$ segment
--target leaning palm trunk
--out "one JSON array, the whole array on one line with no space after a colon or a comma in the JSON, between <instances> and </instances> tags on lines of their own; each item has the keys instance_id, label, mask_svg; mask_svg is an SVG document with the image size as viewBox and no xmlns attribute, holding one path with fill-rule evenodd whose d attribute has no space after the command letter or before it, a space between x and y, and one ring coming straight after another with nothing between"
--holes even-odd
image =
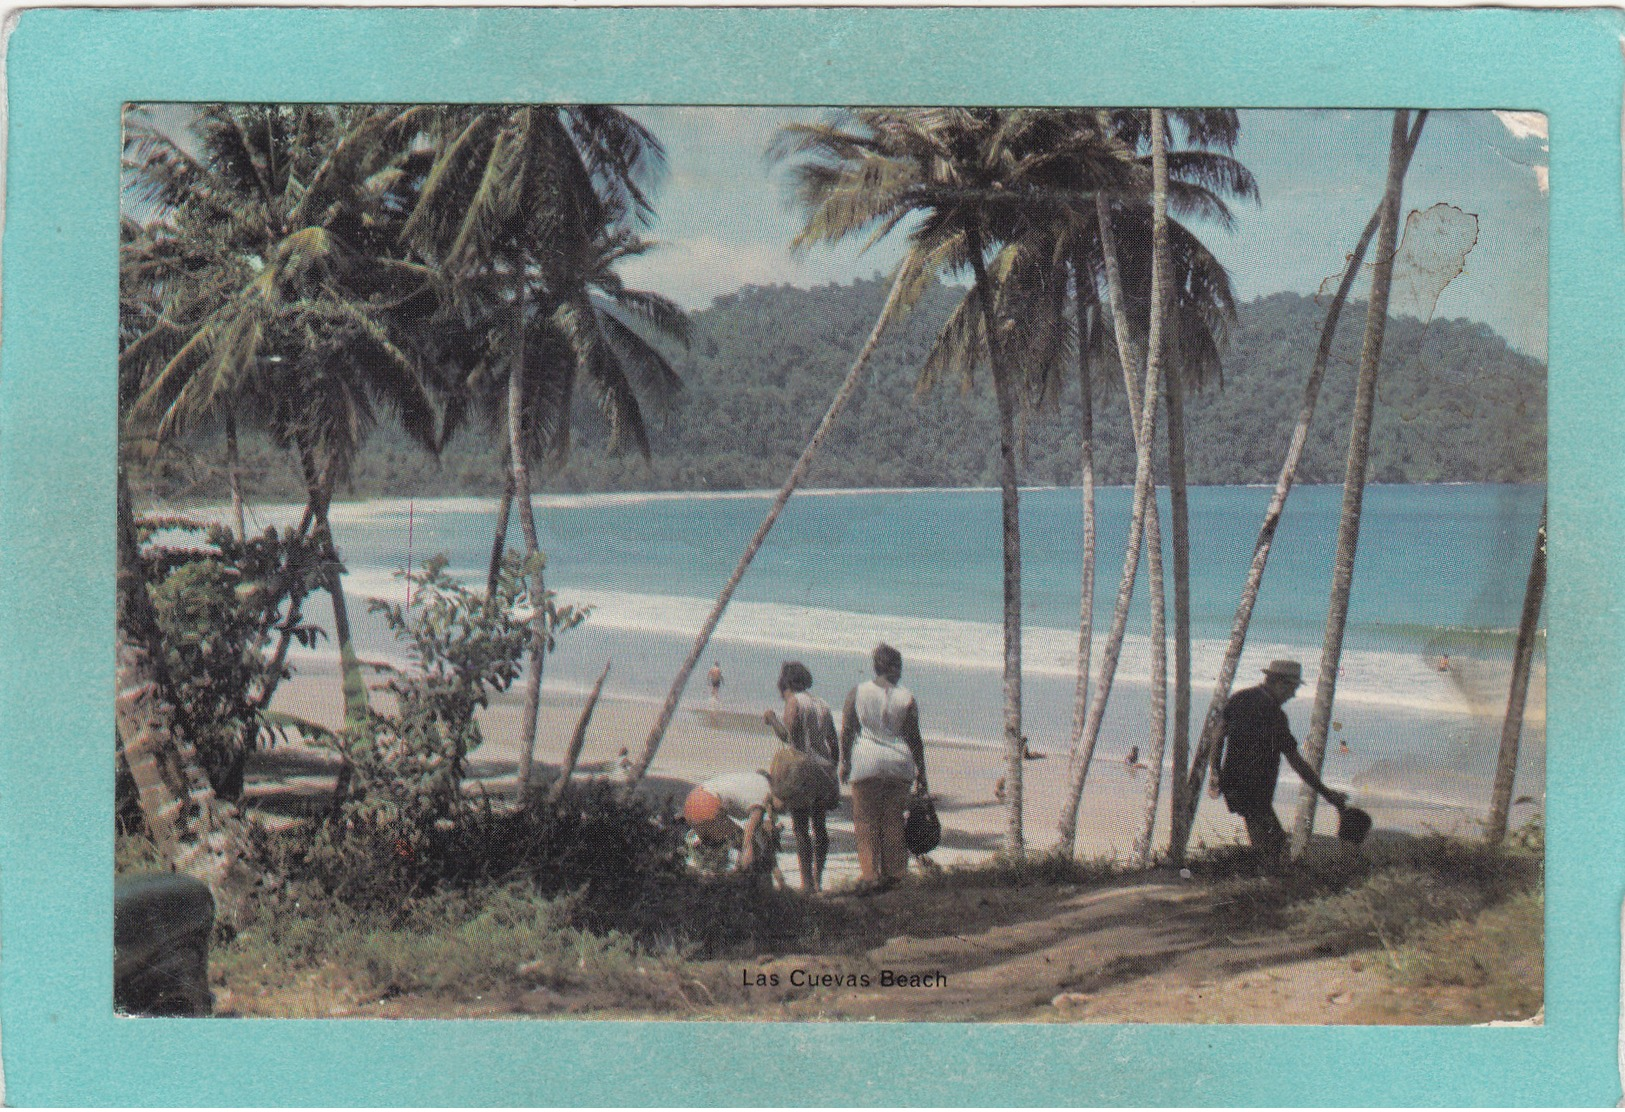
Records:
<instances>
[{"instance_id":1,"label":"leaning palm trunk","mask_svg":"<svg viewBox=\"0 0 1625 1112\"><path fill-rule=\"evenodd\" d=\"M1377 249L1358 376L1331 593L1313 711L1304 746L1304 760L1318 773L1322 767L1352 587L1378 375L1386 327L1406 158L1408 110L1396 110L1392 127L1389 168L1377 238ZM1292 835L1292 853L1300 856L1307 847L1318 799L1315 790L1306 783L1302 786Z\"/></svg>"},{"instance_id":2,"label":"leaning palm trunk","mask_svg":"<svg viewBox=\"0 0 1625 1112\"><path fill-rule=\"evenodd\" d=\"M1115 335L1135 439L1137 458L1131 518L1123 571L1112 620L1103 646L1100 673L1080 742L1073 746L1069 768L1068 789L1058 826L1057 848L1069 855L1074 852L1079 807L1120 658L1147 519L1147 506L1153 509L1150 448L1142 429L1145 406L1139 392L1137 369L1144 363L1128 322L1123 285L1109 204L1104 194L1096 194L1096 209Z\"/></svg>"},{"instance_id":3,"label":"leaning palm trunk","mask_svg":"<svg viewBox=\"0 0 1625 1112\"><path fill-rule=\"evenodd\" d=\"M1018 857L1024 850L1023 807L1023 758L1021 671L1021 566L1019 516L1019 488L1014 421L1015 391L1004 362L979 230L972 226L967 228L968 252L976 282L975 293L980 305L999 415L1003 564L1004 723L1006 759L1007 852Z\"/></svg>"},{"instance_id":4,"label":"leaning palm trunk","mask_svg":"<svg viewBox=\"0 0 1625 1112\"><path fill-rule=\"evenodd\" d=\"M1146 507L1149 591L1152 615L1151 646L1152 655L1151 730L1147 755L1148 773L1144 814L1131 857L1133 867L1144 867L1150 859L1166 744L1166 624L1163 558L1154 484ZM1144 431L1138 446L1139 457L1150 463L1153 451L1158 382L1163 361L1168 272L1166 151L1162 109L1151 109L1151 149L1153 172L1153 254L1144 409Z\"/></svg>"},{"instance_id":5,"label":"leaning palm trunk","mask_svg":"<svg viewBox=\"0 0 1625 1112\"><path fill-rule=\"evenodd\" d=\"M567 747L563 763L556 779L547 793L547 800L550 805L558 804L567 789L579 761L591 720L613 662L607 662L590 692Z\"/></svg>"},{"instance_id":6,"label":"leaning palm trunk","mask_svg":"<svg viewBox=\"0 0 1625 1112\"><path fill-rule=\"evenodd\" d=\"M1518 759L1521 731L1527 698L1534 646L1542 606L1546 574L1546 507L1544 502L1529 574L1515 650L1513 669L1492 794L1490 815L1486 827L1486 841L1497 845L1505 838Z\"/></svg>"},{"instance_id":7,"label":"leaning palm trunk","mask_svg":"<svg viewBox=\"0 0 1625 1112\"><path fill-rule=\"evenodd\" d=\"M540 548L531 499L531 487L525 448L523 377L525 350L524 285L522 281L518 287L515 305L516 343L507 383L507 398L512 499L517 505L528 558L538 555ZM529 584L530 603L533 609L530 655L523 698L515 797L522 801L527 795L532 769L546 647L544 594L545 588L541 561L536 560Z\"/></svg>"},{"instance_id":8,"label":"leaning palm trunk","mask_svg":"<svg viewBox=\"0 0 1625 1112\"><path fill-rule=\"evenodd\" d=\"M1379 203L1347 261L1340 284L1328 308L1314 362L1304 388L1303 400L1278 479L1255 544L1255 549L1196 751L1192 756L1180 812L1175 815L1171 855L1176 862L1183 859L1198 806L1208 763L1222 728L1224 706L1228 701L1275 535L1303 455L1340 316L1378 226L1383 208Z\"/></svg>"},{"instance_id":9,"label":"leaning palm trunk","mask_svg":"<svg viewBox=\"0 0 1625 1112\"><path fill-rule=\"evenodd\" d=\"M367 722L370 710L369 701L361 663L355 647L343 586L342 567L331 530L328 513L328 495L324 491L319 497L314 523L324 566L323 573L324 586L331 598L334 620L334 637L340 651L341 686L344 702L344 726L349 729ZM332 793L332 801L335 806L349 796L353 775L353 766L343 755Z\"/></svg>"},{"instance_id":10,"label":"leaning palm trunk","mask_svg":"<svg viewBox=\"0 0 1625 1112\"><path fill-rule=\"evenodd\" d=\"M235 924L238 912L235 822L218 803L191 744L177 728L175 710L163 694L161 649L157 623L144 580L129 491L122 468L118 476L118 514L117 619L115 631L115 709L116 741L138 792L138 801L148 832L169 865L208 884L222 918Z\"/></svg>"},{"instance_id":11,"label":"leaning palm trunk","mask_svg":"<svg viewBox=\"0 0 1625 1112\"><path fill-rule=\"evenodd\" d=\"M1074 257L1072 265L1078 324L1078 369L1081 399L1080 422L1080 452L1082 507L1082 564L1080 580L1080 611L1078 665L1073 720L1069 751L1075 752L1083 735L1087 716L1091 660L1096 543L1095 492L1092 443L1093 425L1092 380L1081 283L1086 272L1080 258Z\"/></svg>"},{"instance_id":12,"label":"leaning palm trunk","mask_svg":"<svg viewBox=\"0 0 1625 1112\"><path fill-rule=\"evenodd\" d=\"M628 775L627 792L631 791L647 772L675 713L683 691L734 593L753 559L793 493L800 484L822 444L859 383L863 372L882 336L902 302L904 289L916 261L906 257L896 273L886 302L872 331L823 417L775 498L764 520L748 543L733 573L725 584L674 680L640 755Z\"/></svg>"},{"instance_id":13,"label":"leaning palm trunk","mask_svg":"<svg viewBox=\"0 0 1625 1112\"><path fill-rule=\"evenodd\" d=\"M1170 783L1170 825L1175 830L1182 810L1188 767L1190 739L1191 689L1190 550L1184 403L1184 384L1180 374L1172 372L1167 379L1168 441L1174 593L1174 704ZM1170 847L1174 839L1171 829Z\"/></svg>"}]
</instances>

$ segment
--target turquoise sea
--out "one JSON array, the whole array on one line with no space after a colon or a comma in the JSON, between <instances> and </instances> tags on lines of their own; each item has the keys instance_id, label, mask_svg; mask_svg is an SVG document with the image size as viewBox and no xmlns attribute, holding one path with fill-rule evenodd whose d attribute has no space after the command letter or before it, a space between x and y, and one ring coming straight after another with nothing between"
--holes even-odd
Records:
<instances>
[{"instance_id":1,"label":"turquoise sea","mask_svg":"<svg viewBox=\"0 0 1625 1112\"><path fill-rule=\"evenodd\" d=\"M919 695L927 740L997 747L1002 701L1000 502L997 490L802 491L793 498L745 578L701 666L723 666L725 705L752 712L771 705L780 660L800 657L813 669L819 693L835 704L867 670L867 651L882 638L903 650L907 682ZM1491 485L1369 486L1327 770L1330 781L1427 804L1476 802L1493 770L1512 648L1544 487ZM538 495L535 505L551 586L563 600L595 607L586 625L564 636L547 669L550 689L585 688L611 658L614 695L659 700L772 495L749 493ZM1038 488L1022 494L1025 727L1035 749L1062 753L1069 741L1078 639L1082 499L1076 489ZM1294 489L1277 535L1238 678L1247 684L1271 658L1301 658L1310 681L1288 713L1299 736L1306 730L1327 605L1341 487ZM448 556L453 574L479 579L490 550L495 502L378 500L334 506L334 527L359 611L364 597L402 597L398 571L436 552ZM1195 720L1201 722L1270 489L1219 487L1191 490ZM1110 759L1145 741L1149 628L1143 562L1129 634L1099 754ZM1110 487L1099 492L1095 661L1120 581L1131 491ZM1544 684L1529 707L1519 792L1539 795L1544 785ZM362 654L387 657L395 651L375 621L357 614ZM686 696L698 704L705 686L697 673ZM1447 652L1453 669L1440 674L1434 663ZM286 516L274 508L257 514L262 523Z\"/></svg>"}]
</instances>

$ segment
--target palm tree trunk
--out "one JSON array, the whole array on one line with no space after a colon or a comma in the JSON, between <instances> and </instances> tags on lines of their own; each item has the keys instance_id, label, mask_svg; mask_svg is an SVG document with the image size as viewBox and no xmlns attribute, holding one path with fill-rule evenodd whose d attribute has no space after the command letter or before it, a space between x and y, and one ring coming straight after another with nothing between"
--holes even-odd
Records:
<instances>
[{"instance_id":1,"label":"palm tree trunk","mask_svg":"<svg viewBox=\"0 0 1625 1112\"><path fill-rule=\"evenodd\" d=\"M1141 829L1130 858L1134 867L1144 867L1150 859L1166 747L1166 622L1162 549L1154 483L1147 510L1148 573L1152 623L1151 641L1152 663L1151 716L1146 797ZM1144 408L1145 433L1138 447L1138 454L1149 463L1152 457L1159 377L1163 360L1168 277L1167 210L1167 169L1163 110L1150 109L1151 152L1153 171L1153 257Z\"/></svg>"},{"instance_id":2,"label":"palm tree trunk","mask_svg":"<svg viewBox=\"0 0 1625 1112\"><path fill-rule=\"evenodd\" d=\"M1389 168L1377 238L1377 249L1357 383L1330 602L1309 730L1303 748L1304 759L1317 774L1322 767L1352 586L1378 374L1386 328L1402 191L1407 162L1408 110L1395 111L1391 134ZM1306 783L1301 788L1292 839L1292 854L1301 856L1308 844L1319 795Z\"/></svg>"},{"instance_id":3,"label":"palm tree trunk","mask_svg":"<svg viewBox=\"0 0 1625 1112\"><path fill-rule=\"evenodd\" d=\"M592 689L576 724L557 778L548 790L547 799L549 804L557 804L562 797L579 762L580 755L583 749L588 728L612 663L608 661Z\"/></svg>"},{"instance_id":4,"label":"palm tree trunk","mask_svg":"<svg viewBox=\"0 0 1625 1112\"><path fill-rule=\"evenodd\" d=\"M177 727L175 709L164 696L161 641L142 569L130 494L122 467L117 475L118 495L115 654L115 737L135 785L146 828L168 862L176 869L208 884L222 920L238 922L240 891L236 884L238 832L234 821L218 803L193 747Z\"/></svg>"},{"instance_id":5,"label":"palm tree trunk","mask_svg":"<svg viewBox=\"0 0 1625 1112\"><path fill-rule=\"evenodd\" d=\"M330 470L325 469L311 500L315 535L324 564L323 585L331 598L334 620L334 637L340 654L345 726L350 726L366 721L369 709L368 695L353 637L342 580L343 567L331 530L329 511L333 481Z\"/></svg>"},{"instance_id":6,"label":"palm tree trunk","mask_svg":"<svg viewBox=\"0 0 1625 1112\"><path fill-rule=\"evenodd\" d=\"M1076 752L1084 731L1087 716L1091 659L1096 544L1095 495L1092 442L1093 429L1092 378L1089 362L1089 335L1093 330L1093 307L1086 316L1081 285L1086 271L1079 256L1074 256L1072 263L1078 331L1078 370L1081 398L1080 421L1080 451L1083 530L1080 588L1080 624L1077 679L1069 752Z\"/></svg>"},{"instance_id":7,"label":"palm tree trunk","mask_svg":"<svg viewBox=\"0 0 1625 1112\"><path fill-rule=\"evenodd\" d=\"M1005 366L979 230L972 224L966 228L968 252L975 278L975 293L980 305L999 414L1000 434L1000 468L1003 554L1004 726L1006 746L1006 804L1007 810L1006 851L1018 857L1024 850L1022 791L1023 773L1021 642L1021 559L1019 521L1019 487L1015 431L1015 389Z\"/></svg>"},{"instance_id":8,"label":"palm tree trunk","mask_svg":"<svg viewBox=\"0 0 1625 1112\"><path fill-rule=\"evenodd\" d=\"M743 576L789 499L804 477L822 444L859 383L867 364L887 327L902 304L902 294L909 278L919 265L911 255L900 264L894 276L890 292L874 327L821 420L772 503L764 520L748 543L734 571L723 587L674 680L640 755L628 774L627 793L631 792L646 773L675 714L682 693Z\"/></svg>"},{"instance_id":9,"label":"palm tree trunk","mask_svg":"<svg viewBox=\"0 0 1625 1112\"><path fill-rule=\"evenodd\" d=\"M487 597L492 597L496 593L502 558L504 554L515 490L514 476L510 463L504 461L504 489L499 501L497 517L487 575Z\"/></svg>"},{"instance_id":10,"label":"palm tree trunk","mask_svg":"<svg viewBox=\"0 0 1625 1112\"><path fill-rule=\"evenodd\" d=\"M331 600L334 622L333 636L339 650L343 704L343 724L346 729L365 724L369 715L368 696L359 658L356 652L342 583L342 566L331 531L328 511L336 475L331 465L317 468L313 450L307 445L300 445L299 456L307 487L306 518L310 523L322 565L320 579ZM353 771L350 761L342 756L330 801L336 807L349 793Z\"/></svg>"},{"instance_id":11,"label":"palm tree trunk","mask_svg":"<svg viewBox=\"0 0 1625 1112\"><path fill-rule=\"evenodd\" d=\"M1491 844L1499 844L1506 836L1531 669L1534 645L1543 599L1546 576L1546 506L1544 502L1528 579L1516 647L1507 707L1493 787L1490 813L1486 828L1486 840Z\"/></svg>"},{"instance_id":12,"label":"palm tree trunk","mask_svg":"<svg viewBox=\"0 0 1625 1112\"><path fill-rule=\"evenodd\" d=\"M1137 464L1130 526L1123 571L1112 620L1103 647L1100 671L1080 745L1073 748L1069 769L1068 788L1058 826L1057 848L1070 855L1074 851L1079 807L1120 658L1147 520L1146 507L1151 486L1149 446L1142 437L1144 406L1138 381L1138 368L1145 363L1128 320L1116 242L1109 204L1104 194L1096 194L1096 209L1115 335L1135 437Z\"/></svg>"},{"instance_id":13,"label":"palm tree trunk","mask_svg":"<svg viewBox=\"0 0 1625 1112\"><path fill-rule=\"evenodd\" d=\"M526 289L523 280L517 285L515 303L515 350L508 377L507 397L512 498L517 502L527 557L539 555L540 548L531 499L531 488L525 445L523 377L526 339L526 323L524 313ZM546 648L543 569L538 559L529 584L530 604L534 609L529 661L524 692L515 797L523 802L528 792L533 762Z\"/></svg>"},{"instance_id":14,"label":"palm tree trunk","mask_svg":"<svg viewBox=\"0 0 1625 1112\"><path fill-rule=\"evenodd\" d=\"M241 477L241 470L237 430L234 413L228 408L225 414L226 451L228 478L237 538L240 542L246 539L245 506Z\"/></svg>"},{"instance_id":15,"label":"palm tree trunk","mask_svg":"<svg viewBox=\"0 0 1625 1112\"><path fill-rule=\"evenodd\" d=\"M1168 442L1174 594L1174 704L1170 783L1170 849L1173 843L1179 815L1183 813L1185 787L1188 774L1192 693L1191 662L1190 549L1184 402L1184 384L1181 373L1169 374L1167 382Z\"/></svg>"},{"instance_id":16,"label":"palm tree trunk","mask_svg":"<svg viewBox=\"0 0 1625 1112\"><path fill-rule=\"evenodd\" d=\"M1314 362L1306 382L1298 416L1272 498L1262 522L1214 690L1188 774L1181 811L1175 820L1171 858L1182 862L1202 790L1210 756L1222 730L1222 713L1230 694L1273 541L1305 447L1340 316L1378 226L1383 208L1379 203L1347 261L1341 282L1327 310Z\"/></svg>"}]
</instances>

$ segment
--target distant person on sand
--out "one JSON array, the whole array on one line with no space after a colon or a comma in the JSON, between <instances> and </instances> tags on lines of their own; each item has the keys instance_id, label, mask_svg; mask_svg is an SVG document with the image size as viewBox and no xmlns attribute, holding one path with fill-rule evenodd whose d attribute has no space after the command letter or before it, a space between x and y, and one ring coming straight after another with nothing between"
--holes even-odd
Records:
<instances>
[{"instance_id":1,"label":"distant person on sand","mask_svg":"<svg viewBox=\"0 0 1625 1112\"><path fill-rule=\"evenodd\" d=\"M720 705L720 693L724 680L723 672L719 661L714 661L707 674L707 681L709 686L711 702L714 709Z\"/></svg>"},{"instance_id":2,"label":"distant person on sand","mask_svg":"<svg viewBox=\"0 0 1625 1112\"><path fill-rule=\"evenodd\" d=\"M1137 745L1132 745L1125 757L1124 762L1125 766L1132 772L1138 771L1144 767L1139 760L1140 752Z\"/></svg>"},{"instance_id":3,"label":"distant person on sand","mask_svg":"<svg viewBox=\"0 0 1625 1112\"><path fill-rule=\"evenodd\" d=\"M623 781L630 782L633 764L627 747L621 747L617 755L616 766L617 775Z\"/></svg>"},{"instance_id":4,"label":"distant person on sand","mask_svg":"<svg viewBox=\"0 0 1625 1112\"><path fill-rule=\"evenodd\" d=\"M851 783L854 825L861 874L859 894L891 888L906 876L909 853L904 840L905 814L911 783L923 794L928 790L917 705L911 692L900 684L903 662L900 652L884 642L872 654L875 678L856 686L845 700L841 730L840 781Z\"/></svg>"},{"instance_id":5,"label":"distant person on sand","mask_svg":"<svg viewBox=\"0 0 1625 1112\"><path fill-rule=\"evenodd\" d=\"M1304 781L1341 811L1348 797L1327 787L1300 754L1283 708L1302 684L1302 664L1291 660L1275 660L1264 671L1264 683L1232 694L1224 710L1224 732L1212 755L1209 792L1215 799L1222 794L1230 811L1244 818L1251 846L1267 863L1277 863L1287 844L1287 836L1275 812L1273 801L1282 757Z\"/></svg>"},{"instance_id":6,"label":"distant person on sand","mask_svg":"<svg viewBox=\"0 0 1625 1112\"><path fill-rule=\"evenodd\" d=\"M1449 653L1444 653L1439 659L1436 666L1436 670L1441 673L1448 673L1451 669Z\"/></svg>"},{"instance_id":7,"label":"distant person on sand","mask_svg":"<svg viewBox=\"0 0 1625 1112\"><path fill-rule=\"evenodd\" d=\"M726 868L729 849L738 850L736 872L761 877L772 876L782 884L782 876L777 876L775 803L767 775L761 771L714 776L692 789L684 801L683 815L690 828L694 855L702 866L718 872Z\"/></svg>"},{"instance_id":8,"label":"distant person on sand","mask_svg":"<svg viewBox=\"0 0 1625 1112\"><path fill-rule=\"evenodd\" d=\"M784 704L783 720L771 708L764 713L764 720L786 745L809 756L827 769L831 792L814 807L792 807L790 812L800 869L802 891L810 893L819 891L828 851L828 837L825 815L839 804L839 787L836 776L839 757L839 742L831 710L826 702L808 693L814 679L806 665L798 661L786 661L782 666L777 687Z\"/></svg>"}]
</instances>

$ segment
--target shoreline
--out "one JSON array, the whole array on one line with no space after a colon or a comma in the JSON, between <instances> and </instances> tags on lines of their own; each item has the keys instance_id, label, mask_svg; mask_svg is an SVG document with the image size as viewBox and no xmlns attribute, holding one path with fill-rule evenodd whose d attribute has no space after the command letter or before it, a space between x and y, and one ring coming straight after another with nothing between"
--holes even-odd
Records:
<instances>
[{"instance_id":1,"label":"shoreline","mask_svg":"<svg viewBox=\"0 0 1625 1112\"><path fill-rule=\"evenodd\" d=\"M689 786L721 773L767 767L779 743L756 712L729 704L713 712L703 698L679 706L645 781L645 793L661 805L677 805ZM1006 808L994 799L994 784L1006 771L1001 747L933 737L927 730L927 771L943 828L943 843L931 858L942 866L990 859L1004 843ZM1148 782L1144 771L1128 768L1116 754L1138 740L1102 732L1080 807L1076 853L1080 858L1126 858L1143 819ZM582 779L613 776L619 748L627 747L635 760L654 721L657 703L606 691L597 706L575 775ZM1354 790L1355 801L1372 812L1378 827L1410 833L1473 833L1482 817L1457 804L1392 796L1379 789L1362 796L1357 786L1328 773L1331 786ZM494 793L512 788L521 700L511 689L479 714L485 742L469 756L470 778ZM1068 754L1057 751L1023 765L1025 828L1030 851L1043 852L1052 848L1068 780ZM333 728L342 719L336 667L307 659L279 688L272 708ZM538 769L556 769L586 697L544 687L535 754ZM857 876L849 792L843 791L842 806L828 817L831 841L826 884ZM1220 803L1203 796L1192 834L1191 847L1231 844L1245 839L1243 824ZM320 791L331 776L308 764L296 781L250 772L250 797L292 790ZM1289 816L1298 792L1297 779L1284 767L1277 796L1277 812ZM1157 839L1165 841L1170 813L1166 773L1159 793ZM793 840L786 831L779 864L793 884L797 873ZM1316 833L1335 837L1336 812L1318 807ZM272 752L291 750L320 760L327 755L295 741Z\"/></svg>"},{"instance_id":2,"label":"shoreline","mask_svg":"<svg viewBox=\"0 0 1625 1112\"><path fill-rule=\"evenodd\" d=\"M532 497L538 508L666 500L742 500L772 498L778 493L778 488L708 490L662 489L630 490L535 491ZM427 507L458 512L494 512L495 492L484 491L419 497L408 494L381 494L333 497L331 510L373 505L382 513L407 511L408 506L421 502ZM871 495L926 493L998 493L998 486L846 487L805 486L798 486L795 494L814 496L854 494ZM1497 482L1466 480L1398 483L1369 481L1366 488L1519 487L1546 487L1547 482ZM230 514L230 504L213 498L195 502L157 502L150 510L180 511L202 515L208 513ZM301 514L305 503L273 500L255 503L253 494L248 492L249 510L269 514ZM1275 481L1254 483L1188 484L1191 490L1274 490ZM1020 492L1080 491L1080 486L1053 484L1021 484ZM1314 483L1294 482L1293 489L1342 488L1342 482ZM1115 490L1132 491L1132 482L1124 484L1096 484L1096 491Z\"/></svg>"}]
</instances>

